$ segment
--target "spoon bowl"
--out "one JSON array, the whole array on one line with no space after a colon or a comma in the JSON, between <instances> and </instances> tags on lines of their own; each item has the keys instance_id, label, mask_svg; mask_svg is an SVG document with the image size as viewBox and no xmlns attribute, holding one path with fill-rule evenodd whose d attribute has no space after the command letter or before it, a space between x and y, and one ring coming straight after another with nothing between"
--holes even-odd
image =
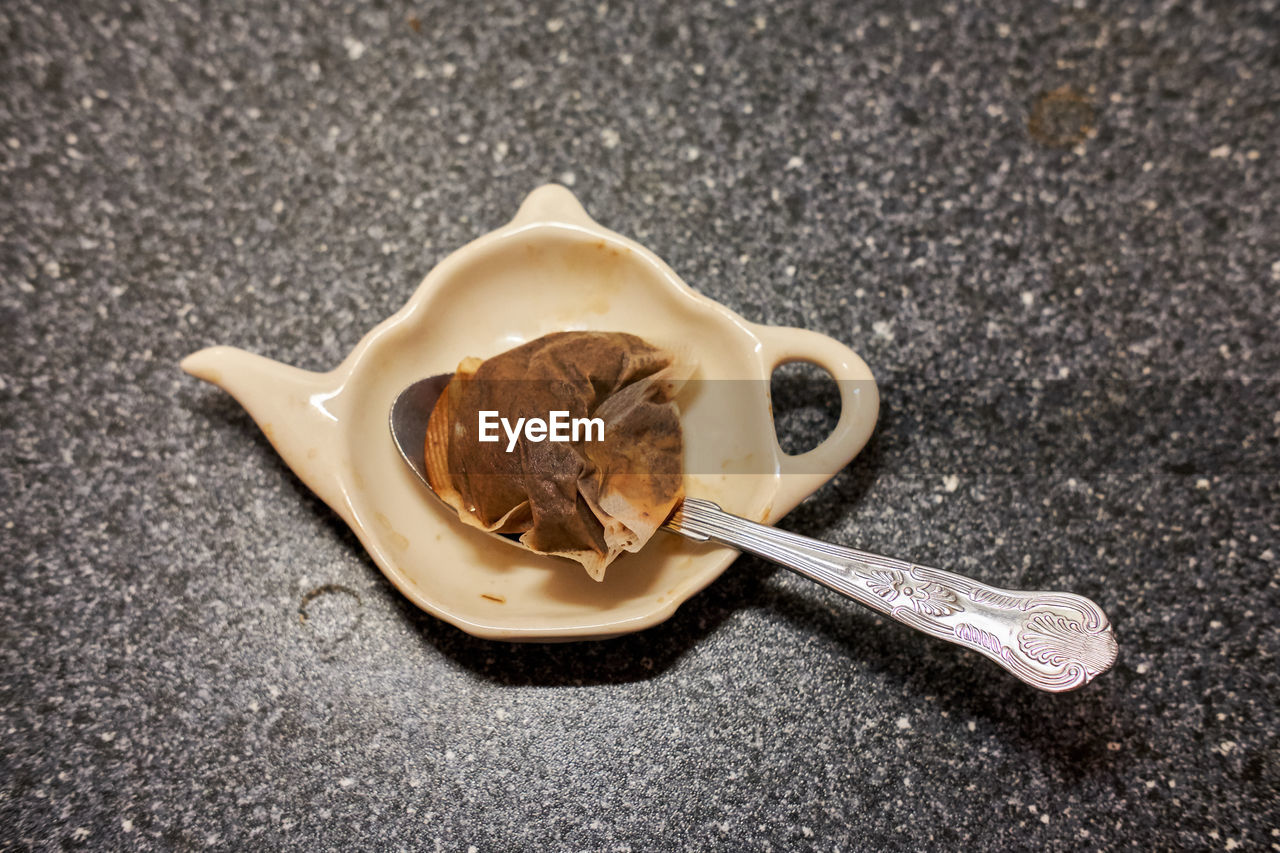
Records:
<instances>
[{"instance_id":1,"label":"spoon bowl","mask_svg":"<svg viewBox=\"0 0 1280 853\"><path fill-rule=\"evenodd\" d=\"M430 485L425 462L425 439L430 416L440 395L452 378L453 374L443 373L414 382L398 395L392 405L390 415L390 433L399 453L409 467L435 497L439 499Z\"/></svg>"}]
</instances>

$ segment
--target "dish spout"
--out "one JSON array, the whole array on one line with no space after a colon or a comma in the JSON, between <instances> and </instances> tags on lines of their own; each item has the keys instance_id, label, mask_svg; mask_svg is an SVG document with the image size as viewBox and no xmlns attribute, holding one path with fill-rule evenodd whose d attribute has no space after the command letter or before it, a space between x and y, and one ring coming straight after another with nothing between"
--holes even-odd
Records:
<instances>
[{"instance_id":1,"label":"dish spout","mask_svg":"<svg viewBox=\"0 0 1280 853\"><path fill-rule=\"evenodd\" d=\"M342 488L329 462L339 441L340 397L342 386L332 375L299 369L234 347L216 346L201 350L186 357L179 366L187 373L217 386L230 394L254 420L277 452L305 484L332 506L337 506L330 498L341 499Z\"/></svg>"}]
</instances>

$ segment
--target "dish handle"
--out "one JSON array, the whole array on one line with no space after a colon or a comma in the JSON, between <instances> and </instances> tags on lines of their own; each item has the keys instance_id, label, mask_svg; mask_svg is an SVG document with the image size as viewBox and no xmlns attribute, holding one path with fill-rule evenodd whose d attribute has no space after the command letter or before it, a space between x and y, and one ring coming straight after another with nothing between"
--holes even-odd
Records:
<instances>
[{"instance_id":1,"label":"dish handle","mask_svg":"<svg viewBox=\"0 0 1280 853\"><path fill-rule=\"evenodd\" d=\"M851 461L867 442L875 426L879 407L879 395L874 377L863 359L850 348L828 336L800 328L757 326L756 333L762 344L762 358L770 376L779 366L796 362L810 363L824 370L835 379L840 393L841 409L838 421L831 433L816 448L792 456L777 446L781 483L768 522L779 518L822 485Z\"/></svg>"}]
</instances>

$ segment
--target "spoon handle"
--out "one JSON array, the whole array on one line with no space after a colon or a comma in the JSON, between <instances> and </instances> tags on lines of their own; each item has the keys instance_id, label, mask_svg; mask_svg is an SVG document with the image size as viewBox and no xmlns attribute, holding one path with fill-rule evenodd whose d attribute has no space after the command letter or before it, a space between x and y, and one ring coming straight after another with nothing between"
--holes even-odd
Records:
<instances>
[{"instance_id":1,"label":"spoon handle","mask_svg":"<svg viewBox=\"0 0 1280 853\"><path fill-rule=\"evenodd\" d=\"M1075 689L1112 667L1119 649L1107 617L1092 600L1067 592L1013 591L992 587L957 574L822 542L736 517L709 501L687 498L665 526L693 540L718 542L775 562L924 633L984 654L1029 685L1054 693Z\"/></svg>"}]
</instances>

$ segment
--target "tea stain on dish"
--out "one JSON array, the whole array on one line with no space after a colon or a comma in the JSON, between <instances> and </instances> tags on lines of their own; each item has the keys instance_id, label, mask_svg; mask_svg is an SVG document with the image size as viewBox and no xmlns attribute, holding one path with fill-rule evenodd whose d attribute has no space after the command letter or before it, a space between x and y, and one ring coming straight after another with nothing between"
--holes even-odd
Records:
<instances>
[{"instance_id":1,"label":"tea stain on dish","mask_svg":"<svg viewBox=\"0 0 1280 853\"><path fill-rule=\"evenodd\" d=\"M625 271L622 252L600 241L595 244L595 252L583 252L570 255L564 259L567 274L580 279L587 284L579 299L557 315L557 319L563 324L582 322L591 316L603 316L612 311L617 298L624 288L623 275Z\"/></svg>"},{"instance_id":2,"label":"tea stain on dish","mask_svg":"<svg viewBox=\"0 0 1280 853\"><path fill-rule=\"evenodd\" d=\"M755 453L749 452L741 456L730 457L722 460L721 465L722 471L727 474L754 473L752 462L755 458Z\"/></svg>"},{"instance_id":3,"label":"tea stain on dish","mask_svg":"<svg viewBox=\"0 0 1280 853\"><path fill-rule=\"evenodd\" d=\"M377 512L376 517L378 521L386 531L394 547L400 550L407 550L410 545L410 540L398 531L395 528L391 521L381 512Z\"/></svg>"}]
</instances>

